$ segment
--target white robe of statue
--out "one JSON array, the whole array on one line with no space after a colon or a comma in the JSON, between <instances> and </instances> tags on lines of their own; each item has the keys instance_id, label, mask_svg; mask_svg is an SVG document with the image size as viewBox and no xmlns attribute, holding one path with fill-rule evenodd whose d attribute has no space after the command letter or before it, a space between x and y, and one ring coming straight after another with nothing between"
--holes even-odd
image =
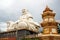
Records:
<instances>
[{"instance_id":1,"label":"white robe of statue","mask_svg":"<svg viewBox=\"0 0 60 40\"><path fill-rule=\"evenodd\" d=\"M19 19L20 21L18 23L18 27L17 28L21 29L19 28L24 29L28 29L33 31L37 31L40 26L37 22L33 21L33 17L32 16L28 11L27 9L23 9L22 11L22 15Z\"/></svg>"},{"instance_id":2,"label":"white robe of statue","mask_svg":"<svg viewBox=\"0 0 60 40\"><path fill-rule=\"evenodd\" d=\"M7 24L7 31L10 31L14 29L15 28L11 26L15 23L12 21L8 21Z\"/></svg>"},{"instance_id":3,"label":"white robe of statue","mask_svg":"<svg viewBox=\"0 0 60 40\"><path fill-rule=\"evenodd\" d=\"M29 13L27 9L23 9L22 12L22 16L20 16L19 20L18 20L15 22L9 21L11 22L7 22L8 26L8 30L21 29L27 29L33 31L38 31L38 29L40 26L37 22L33 21L33 17L32 17L31 13Z\"/></svg>"}]
</instances>

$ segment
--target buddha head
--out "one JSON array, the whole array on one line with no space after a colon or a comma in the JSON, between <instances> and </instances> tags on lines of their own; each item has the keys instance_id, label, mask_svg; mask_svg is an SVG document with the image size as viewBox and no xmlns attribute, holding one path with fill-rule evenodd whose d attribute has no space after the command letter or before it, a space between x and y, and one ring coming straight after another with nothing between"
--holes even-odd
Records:
<instances>
[{"instance_id":1,"label":"buddha head","mask_svg":"<svg viewBox=\"0 0 60 40\"><path fill-rule=\"evenodd\" d=\"M24 8L23 10L22 8L22 15L27 14L28 10Z\"/></svg>"}]
</instances>

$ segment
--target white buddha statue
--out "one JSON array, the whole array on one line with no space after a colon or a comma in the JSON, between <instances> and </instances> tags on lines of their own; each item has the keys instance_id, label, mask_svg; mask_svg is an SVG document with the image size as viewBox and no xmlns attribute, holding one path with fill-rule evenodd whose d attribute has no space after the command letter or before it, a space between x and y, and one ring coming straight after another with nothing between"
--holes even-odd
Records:
<instances>
[{"instance_id":1,"label":"white buddha statue","mask_svg":"<svg viewBox=\"0 0 60 40\"><path fill-rule=\"evenodd\" d=\"M25 29L23 28L28 29L33 31L37 31L40 26L37 22L33 21L33 17L32 16L28 11L27 9L23 9L22 11L22 15L19 19L20 21L18 23L18 27L17 28L21 29L19 28Z\"/></svg>"},{"instance_id":2,"label":"white buddha statue","mask_svg":"<svg viewBox=\"0 0 60 40\"><path fill-rule=\"evenodd\" d=\"M22 16L20 16L19 20L18 20L15 22L7 22L8 24L8 30L14 29L12 30L17 29L27 29L32 31L36 31L36 32L40 29L38 29L40 26L37 22L33 21L33 17L32 16L28 11L27 9L22 9Z\"/></svg>"}]
</instances>

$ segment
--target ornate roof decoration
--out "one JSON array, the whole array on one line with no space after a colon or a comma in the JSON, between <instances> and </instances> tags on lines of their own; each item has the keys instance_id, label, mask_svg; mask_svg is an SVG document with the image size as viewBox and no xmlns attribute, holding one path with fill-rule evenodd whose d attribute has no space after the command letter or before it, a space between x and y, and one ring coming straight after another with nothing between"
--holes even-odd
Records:
<instances>
[{"instance_id":1,"label":"ornate roof decoration","mask_svg":"<svg viewBox=\"0 0 60 40\"><path fill-rule=\"evenodd\" d=\"M52 12L54 10L51 10L47 5L45 9L43 12L50 11Z\"/></svg>"}]
</instances>

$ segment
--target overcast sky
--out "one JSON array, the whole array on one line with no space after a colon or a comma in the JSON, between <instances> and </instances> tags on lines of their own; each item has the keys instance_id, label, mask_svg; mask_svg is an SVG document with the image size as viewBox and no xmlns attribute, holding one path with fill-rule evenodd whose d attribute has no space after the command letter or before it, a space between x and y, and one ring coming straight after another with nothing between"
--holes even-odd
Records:
<instances>
[{"instance_id":1,"label":"overcast sky","mask_svg":"<svg viewBox=\"0 0 60 40\"><path fill-rule=\"evenodd\" d=\"M56 14L56 18L55 16L56 20L60 20L60 0L0 0L0 26L2 31L3 29L6 30L6 25L7 27L6 22L12 20L10 21L14 21L18 20L18 19L21 15L22 14L21 11L23 8L27 8L32 15L33 15L34 21L39 22L42 20L41 15L47 4L51 10L52 9Z\"/></svg>"}]
</instances>

